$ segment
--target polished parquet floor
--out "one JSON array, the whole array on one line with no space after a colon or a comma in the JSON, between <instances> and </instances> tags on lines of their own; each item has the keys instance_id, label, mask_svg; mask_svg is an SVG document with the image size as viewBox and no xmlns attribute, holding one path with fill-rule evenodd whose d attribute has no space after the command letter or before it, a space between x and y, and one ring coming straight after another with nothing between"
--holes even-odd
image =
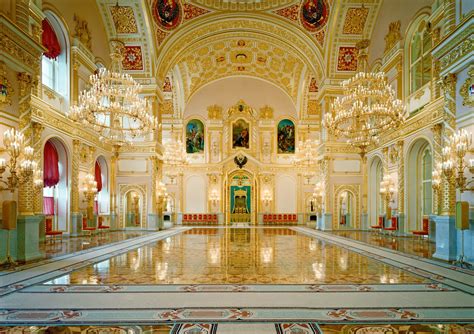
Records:
<instances>
[{"instance_id":1,"label":"polished parquet floor","mask_svg":"<svg viewBox=\"0 0 474 334\"><path fill-rule=\"evenodd\" d=\"M327 284L380 284L423 283L428 281L403 270L315 238L311 238L286 228L259 229L255 228L233 228L227 229L205 228L195 228L180 234L145 246L80 269L49 282L55 284Z\"/></svg>"}]
</instances>

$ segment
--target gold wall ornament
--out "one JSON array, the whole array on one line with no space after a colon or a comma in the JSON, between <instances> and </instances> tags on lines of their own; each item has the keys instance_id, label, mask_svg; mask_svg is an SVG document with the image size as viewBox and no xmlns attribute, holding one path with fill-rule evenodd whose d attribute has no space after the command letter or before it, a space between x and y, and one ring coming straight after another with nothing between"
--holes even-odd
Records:
<instances>
[{"instance_id":1,"label":"gold wall ornament","mask_svg":"<svg viewBox=\"0 0 474 334\"><path fill-rule=\"evenodd\" d=\"M91 45L92 39L90 30L89 30L87 21L86 21L82 19L76 14L75 13L73 18L75 23L75 25L73 37L77 38L80 42L90 50L91 50Z\"/></svg>"},{"instance_id":2,"label":"gold wall ornament","mask_svg":"<svg viewBox=\"0 0 474 334\"><path fill-rule=\"evenodd\" d=\"M368 16L369 9L364 7L359 8L349 8L347 11L343 27L343 34L362 34L364 29L365 24Z\"/></svg>"},{"instance_id":3,"label":"gold wall ornament","mask_svg":"<svg viewBox=\"0 0 474 334\"><path fill-rule=\"evenodd\" d=\"M11 84L7 78L6 75L6 65L5 63L0 61L0 106L5 105L11 105L12 102L11 97L13 96L14 90Z\"/></svg>"},{"instance_id":4,"label":"gold wall ornament","mask_svg":"<svg viewBox=\"0 0 474 334\"><path fill-rule=\"evenodd\" d=\"M472 107L474 107L474 66L471 65L471 66L468 71L468 76L465 81L461 87L459 91L460 94L463 98L463 106Z\"/></svg>"},{"instance_id":5,"label":"gold wall ornament","mask_svg":"<svg viewBox=\"0 0 474 334\"><path fill-rule=\"evenodd\" d=\"M172 115L174 114L173 101L170 99L166 99L168 100L164 100L161 104L160 102L160 108L161 114L166 115Z\"/></svg>"},{"instance_id":6,"label":"gold wall ornament","mask_svg":"<svg viewBox=\"0 0 474 334\"><path fill-rule=\"evenodd\" d=\"M385 46L384 53L385 53L391 50L394 45L400 40L402 39L401 32L400 33L401 25L401 21L399 20L397 21L391 22L389 25L389 30L387 34L384 39L385 39Z\"/></svg>"},{"instance_id":7,"label":"gold wall ornament","mask_svg":"<svg viewBox=\"0 0 474 334\"><path fill-rule=\"evenodd\" d=\"M223 113L223 109L221 106L217 105L212 105L207 107L208 115L208 119L213 119L215 120L222 119Z\"/></svg>"},{"instance_id":8,"label":"gold wall ornament","mask_svg":"<svg viewBox=\"0 0 474 334\"><path fill-rule=\"evenodd\" d=\"M246 104L244 100L240 99L235 105L231 106L228 110L228 115L226 116L230 117L235 114L243 115L246 114L255 117L255 110Z\"/></svg>"},{"instance_id":9,"label":"gold wall ornament","mask_svg":"<svg viewBox=\"0 0 474 334\"><path fill-rule=\"evenodd\" d=\"M129 6L119 6L111 6L110 9L116 32L119 34L134 34L138 33L138 28L137 23L135 17L133 8Z\"/></svg>"},{"instance_id":10,"label":"gold wall ornament","mask_svg":"<svg viewBox=\"0 0 474 334\"><path fill-rule=\"evenodd\" d=\"M320 115L322 110L321 105L317 100L308 100L307 114L313 116Z\"/></svg>"},{"instance_id":11,"label":"gold wall ornament","mask_svg":"<svg viewBox=\"0 0 474 334\"><path fill-rule=\"evenodd\" d=\"M260 109L260 119L273 119L273 112L274 112L273 108L267 105L266 105L261 108Z\"/></svg>"},{"instance_id":12,"label":"gold wall ornament","mask_svg":"<svg viewBox=\"0 0 474 334\"><path fill-rule=\"evenodd\" d=\"M389 147L389 151L388 155L390 164L396 164L398 159L399 159L400 153L398 145L394 144Z\"/></svg>"}]
</instances>

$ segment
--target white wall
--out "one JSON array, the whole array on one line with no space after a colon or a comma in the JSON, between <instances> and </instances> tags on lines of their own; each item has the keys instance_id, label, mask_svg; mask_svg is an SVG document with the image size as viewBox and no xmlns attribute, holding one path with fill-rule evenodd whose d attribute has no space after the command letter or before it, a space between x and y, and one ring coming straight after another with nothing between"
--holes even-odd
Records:
<instances>
[{"instance_id":1,"label":"white wall","mask_svg":"<svg viewBox=\"0 0 474 334\"><path fill-rule=\"evenodd\" d=\"M297 185L296 180L294 177L287 175L278 175L276 179L275 186L275 208L277 213L297 213Z\"/></svg>"},{"instance_id":2,"label":"white wall","mask_svg":"<svg viewBox=\"0 0 474 334\"><path fill-rule=\"evenodd\" d=\"M194 175L187 178L185 182L185 208L183 212L188 213L206 213L206 192L207 194L206 185L206 181L203 176L199 175Z\"/></svg>"}]
</instances>

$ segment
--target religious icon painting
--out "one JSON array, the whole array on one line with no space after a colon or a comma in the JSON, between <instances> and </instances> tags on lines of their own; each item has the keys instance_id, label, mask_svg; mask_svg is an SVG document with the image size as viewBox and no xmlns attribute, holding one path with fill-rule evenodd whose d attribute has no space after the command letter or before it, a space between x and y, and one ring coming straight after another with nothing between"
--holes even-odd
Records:
<instances>
[{"instance_id":1,"label":"religious icon painting","mask_svg":"<svg viewBox=\"0 0 474 334\"><path fill-rule=\"evenodd\" d=\"M153 16L156 22L159 26L165 30L171 30L175 28L180 24L182 15L181 10L181 3L177 0L155 0L152 7Z\"/></svg>"},{"instance_id":2,"label":"religious icon painting","mask_svg":"<svg viewBox=\"0 0 474 334\"><path fill-rule=\"evenodd\" d=\"M186 128L186 151L188 154L199 153L204 153L204 126L201 121L197 119L193 119L188 122Z\"/></svg>"},{"instance_id":3,"label":"religious icon painting","mask_svg":"<svg viewBox=\"0 0 474 334\"><path fill-rule=\"evenodd\" d=\"M295 153L295 125L291 120L287 119L283 119L278 123L277 134L277 138L278 154L290 154Z\"/></svg>"},{"instance_id":4,"label":"religious icon painting","mask_svg":"<svg viewBox=\"0 0 474 334\"><path fill-rule=\"evenodd\" d=\"M307 30L311 32L315 32L319 30L324 27L328 20L329 14L329 6L326 0L304 0L301 5L300 14L300 19L301 23Z\"/></svg>"},{"instance_id":5,"label":"religious icon painting","mask_svg":"<svg viewBox=\"0 0 474 334\"><path fill-rule=\"evenodd\" d=\"M249 147L250 138L249 123L242 119L238 119L232 126L232 138L233 142L232 147L234 149L239 148L243 148L248 149Z\"/></svg>"}]
</instances>

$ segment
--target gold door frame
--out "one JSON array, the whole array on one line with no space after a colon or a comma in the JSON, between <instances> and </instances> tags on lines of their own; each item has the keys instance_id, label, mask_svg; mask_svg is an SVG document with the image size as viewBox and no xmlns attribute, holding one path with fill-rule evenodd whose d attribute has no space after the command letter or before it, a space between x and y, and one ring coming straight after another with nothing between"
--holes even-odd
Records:
<instances>
[{"instance_id":1,"label":"gold door frame","mask_svg":"<svg viewBox=\"0 0 474 334\"><path fill-rule=\"evenodd\" d=\"M251 187L251 195L250 199L251 203L250 224L255 225L257 221L257 202L258 186L258 182L254 175L251 171L245 169L239 170L234 170L228 173L225 179L224 184L224 192L223 190L225 201L225 213L224 218L226 226L231 224L230 192L230 187L231 181L235 175L244 175L248 177L250 181Z\"/></svg>"}]
</instances>

